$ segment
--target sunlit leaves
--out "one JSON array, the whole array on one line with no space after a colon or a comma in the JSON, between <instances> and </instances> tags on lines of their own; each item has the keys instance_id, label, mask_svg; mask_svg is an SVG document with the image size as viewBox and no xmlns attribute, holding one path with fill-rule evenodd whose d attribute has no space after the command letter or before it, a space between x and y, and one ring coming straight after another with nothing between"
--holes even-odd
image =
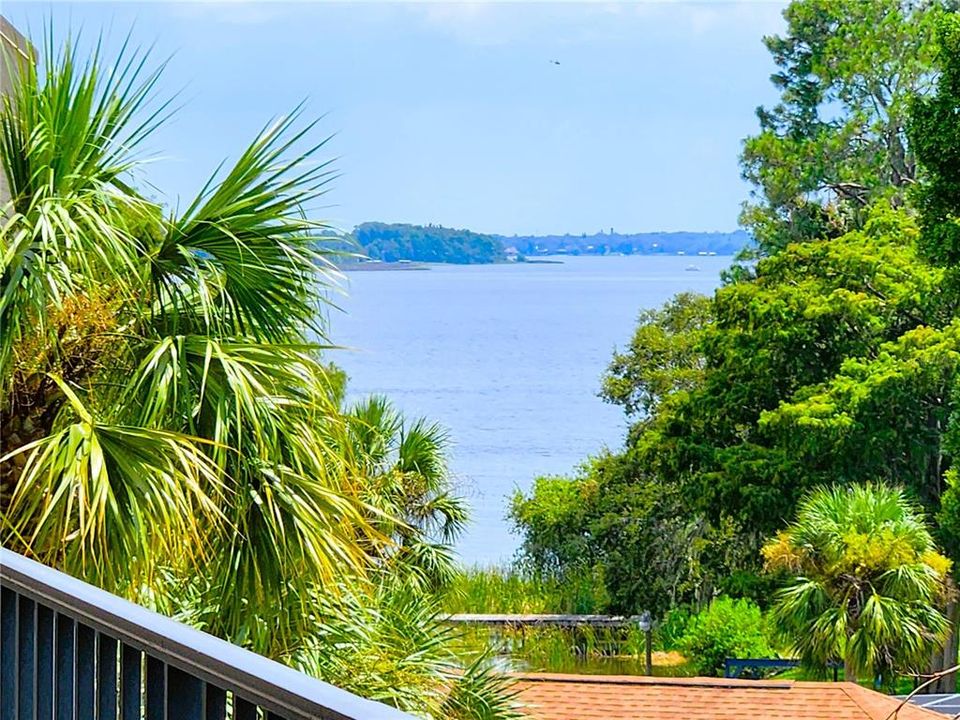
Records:
<instances>
[{"instance_id":1,"label":"sunlit leaves","mask_svg":"<svg viewBox=\"0 0 960 720\"><path fill-rule=\"evenodd\" d=\"M660 401L672 393L693 388L702 378L705 362L701 346L703 332L712 320L712 302L709 297L682 292L659 309L642 311L629 346L626 350L616 352L603 378L602 397L609 402L622 405L627 415L648 415L655 410Z\"/></svg>"},{"instance_id":2,"label":"sunlit leaves","mask_svg":"<svg viewBox=\"0 0 960 720\"><path fill-rule=\"evenodd\" d=\"M795 522L763 548L768 569L787 572L794 577L777 596L771 615L785 641L813 668L824 669L829 661L844 661L849 672L866 675L921 669L933 650L941 644L949 625L936 608L943 597L950 562L937 552L919 508L908 500L902 491L875 484L817 490L801 503Z\"/></svg>"},{"instance_id":3,"label":"sunlit leaves","mask_svg":"<svg viewBox=\"0 0 960 720\"><path fill-rule=\"evenodd\" d=\"M924 326L905 333L895 341L883 344L873 358L852 358L843 363L838 373L826 383L809 387L761 418L761 425L814 473L820 468L843 480L867 480L871 475L907 484L930 507L937 508L942 489L944 465L938 465L943 452L940 443L951 413L950 399L960 361L960 328L956 322L940 330Z\"/></svg>"},{"instance_id":4,"label":"sunlit leaves","mask_svg":"<svg viewBox=\"0 0 960 720\"><path fill-rule=\"evenodd\" d=\"M9 378L12 347L31 332L46 333L46 315L74 292L95 292L106 283L114 296L127 301L141 293L145 277L139 259L146 248L135 230L153 208L129 187L130 175L138 166L137 148L166 117L167 103L154 103L154 90L160 71L144 72L145 55L124 48L112 67L105 67L98 50L83 60L73 45L59 51L50 36L44 43L40 70L25 59L4 53L0 60L16 69L17 83L0 101L0 161L11 191L11 201L0 212L0 327L0 375Z\"/></svg>"},{"instance_id":5,"label":"sunlit leaves","mask_svg":"<svg viewBox=\"0 0 960 720\"><path fill-rule=\"evenodd\" d=\"M191 438L169 431L100 423L74 398L73 418L57 432L12 452L25 455L27 460L4 518L4 531L13 530L33 554L45 562L59 566L76 575L134 595L151 585L156 565L176 556L185 568L196 568L202 557L209 527L223 522L218 507L223 498L215 468Z\"/></svg>"}]
</instances>

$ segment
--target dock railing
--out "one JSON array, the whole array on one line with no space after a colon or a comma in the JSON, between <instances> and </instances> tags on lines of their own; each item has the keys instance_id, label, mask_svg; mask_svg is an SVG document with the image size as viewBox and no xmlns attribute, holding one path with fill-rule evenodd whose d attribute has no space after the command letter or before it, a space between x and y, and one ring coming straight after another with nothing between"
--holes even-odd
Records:
<instances>
[{"instance_id":1,"label":"dock railing","mask_svg":"<svg viewBox=\"0 0 960 720\"><path fill-rule=\"evenodd\" d=\"M352 694L120 598L8 550L0 549L0 720L413 720L410 715Z\"/></svg>"},{"instance_id":2,"label":"dock railing","mask_svg":"<svg viewBox=\"0 0 960 720\"><path fill-rule=\"evenodd\" d=\"M500 628L551 627L567 629L590 627L619 629L639 626L641 616L598 615L594 614L481 614L468 613L448 615L444 620L451 625L467 625Z\"/></svg>"}]
</instances>

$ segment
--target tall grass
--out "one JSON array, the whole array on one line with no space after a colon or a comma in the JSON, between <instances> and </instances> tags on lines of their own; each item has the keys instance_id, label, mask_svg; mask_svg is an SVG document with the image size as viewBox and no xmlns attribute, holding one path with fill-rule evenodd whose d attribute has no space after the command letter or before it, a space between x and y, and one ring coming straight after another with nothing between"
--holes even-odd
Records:
<instances>
[{"instance_id":1,"label":"tall grass","mask_svg":"<svg viewBox=\"0 0 960 720\"><path fill-rule=\"evenodd\" d=\"M605 674L641 674L645 671L643 634L637 627L617 628L501 628L469 627L458 633L458 654L467 659L492 650L504 668L508 670ZM530 573L515 567L469 567L460 573L444 600L444 608L447 613L518 614L598 614L605 612L608 599L605 593L601 575L588 573L563 581ZM690 675L690 666L679 653L657 652L654 657L654 675ZM657 638L657 647L665 645Z\"/></svg>"},{"instance_id":2,"label":"tall grass","mask_svg":"<svg viewBox=\"0 0 960 720\"><path fill-rule=\"evenodd\" d=\"M511 567L478 567L465 568L453 584L445 599L444 608L448 613L517 613L546 614L553 613L586 614L602 613L607 601L601 577L595 574L587 574L563 580L542 576Z\"/></svg>"}]
</instances>

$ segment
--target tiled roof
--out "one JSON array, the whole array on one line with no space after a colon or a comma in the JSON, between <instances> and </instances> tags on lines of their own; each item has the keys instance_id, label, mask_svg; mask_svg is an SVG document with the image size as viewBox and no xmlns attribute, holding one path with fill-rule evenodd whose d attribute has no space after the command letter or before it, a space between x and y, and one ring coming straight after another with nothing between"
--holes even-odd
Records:
<instances>
[{"instance_id":1,"label":"tiled roof","mask_svg":"<svg viewBox=\"0 0 960 720\"><path fill-rule=\"evenodd\" d=\"M545 674L518 675L519 700L524 704L524 713L533 720L887 720L900 704L899 700L861 687L853 683L733 680L712 678L671 678ZM896 720L943 720L943 715L908 705L899 710Z\"/></svg>"}]
</instances>

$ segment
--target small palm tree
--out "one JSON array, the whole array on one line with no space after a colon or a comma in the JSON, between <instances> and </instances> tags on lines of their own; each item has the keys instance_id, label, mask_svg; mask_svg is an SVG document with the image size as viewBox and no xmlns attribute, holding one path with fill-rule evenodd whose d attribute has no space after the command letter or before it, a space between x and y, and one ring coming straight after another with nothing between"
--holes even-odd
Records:
<instances>
[{"instance_id":1,"label":"small palm tree","mask_svg":"<svg viewBox=\"0 0 960 720\"><path fill-rule=\"evenodd\" d=\"M394 572L411 573L410 580L418 582L424 590L436 590L452 580L457 570L450 548L464 528L469 516L463 499L454 494L446 461L447 433L443 428L422 418L407 422L385 397L374 396L353 405L346 414L349 444L345 452L367 477L363 498L377 512L369 517L370 524L394 542L383 548L383 558Z\"/></svg>"},{"instance_id":2,"label":"small palm tree","mask_svg":"<svg viewBox=\"0 0 960 720\"><path fill-rule=\"evenodd\" d=\"M843 661L846 679L880 676L889 680L894 672L920 670L944 639L949 625L936 606L942 598L950 562L937 551L920 509L899 490L878 483L817 490L802 501L795 521L762 549L768 570L791 573L792 578L776 597L771 616L781 635L809 668L823 670L830 661Z\"/></svg>"}]
</instances>

